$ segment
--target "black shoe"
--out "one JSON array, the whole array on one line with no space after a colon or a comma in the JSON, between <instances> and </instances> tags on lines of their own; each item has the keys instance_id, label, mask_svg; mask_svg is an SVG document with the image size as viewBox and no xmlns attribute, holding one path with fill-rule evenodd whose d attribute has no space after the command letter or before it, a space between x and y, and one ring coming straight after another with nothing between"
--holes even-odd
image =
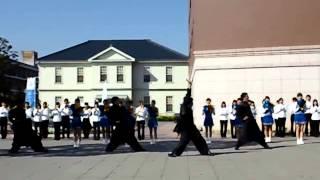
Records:
<instances>
[{"instance_id":1,"label":"black shoe","mask_svg":"<svg viewBox=\"0 0 320 180\"><path fill-rule=\"evenodd\" d=\"M239 150L240 147L236 146L235 149L235 150Z\"/></svg>"},{"instance_id":2,"label":"black shoe","mask_svg":"<svg viewBox=\"0 0 320 180\"><path fill-rule=\"evenodd\" d=\"M48 153L48 149L44 148L42 148L34 150L34 152L37 152Z\"/></svg>"},{"instance_id":3,"label":"black shoe","mask_svg":"<svg viewBox=\"0 0 320 180\"><path fill-rule=\"evenodd\" d=\"M170 153L169 152L168 157L176 157L178 156L174 153Z\"/></svg>"},{"instance_id":4,"label":"black shoe","mask_svg":"<svg viewBox=\"0 0 320 180\"><path fill-rule=\"evenodd\" d=\"M215 154L214 153L209 151L208 154L208 156L215 156Z\"/></svg>"},{"instance_id":5,"label":"black shoe","mask_svg":"<svg viewBox=\"0 0 320 180\"><path fill-rule=\"evenodd\" d=\"M8 152L8 153L13 154L17 154L18 152L18 150L12 149L11 148Z\"/></svg>"},{"instance_id":6,"label":"black shoe","mask_svg":"<svg viewBox=\"0 0 320 180\"><path fill-rule=\"evenodd\" d=\"M265 148L263 149L269 149L269 150L273 149L269 146L267 145L263 147Z\"/></svg>"}]
</instances>

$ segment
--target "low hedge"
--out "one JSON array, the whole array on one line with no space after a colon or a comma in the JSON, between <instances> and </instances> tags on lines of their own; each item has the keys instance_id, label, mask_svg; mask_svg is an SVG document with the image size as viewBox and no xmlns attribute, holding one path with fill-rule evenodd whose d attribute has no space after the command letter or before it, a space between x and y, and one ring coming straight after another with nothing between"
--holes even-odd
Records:
<instances>
[{"instance_id":1,"label":"low hedge","mask_svg":"<svg viewBox=\"0 0 320 180\"><path fill-rule=\"evenodd\" d=\"M158 121L169 122L173 122L177 119L176 118L175 116L159 116L158 119Z\"/></svg>"}]
</instances>

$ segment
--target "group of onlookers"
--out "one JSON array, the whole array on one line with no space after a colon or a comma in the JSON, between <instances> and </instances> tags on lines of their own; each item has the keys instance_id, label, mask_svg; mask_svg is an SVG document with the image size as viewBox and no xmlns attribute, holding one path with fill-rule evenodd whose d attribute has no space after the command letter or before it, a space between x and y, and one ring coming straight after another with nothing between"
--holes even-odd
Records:
<instances>
[{"instance_id":1,"label":"group of onlookers","mask_svg":"<svg viewBox=\"0 0 320 180\"><path fill-rule=\"evenodd\" d=\"M39 102L34 109L30 106L28 102L25 103L25 107L26 119L33 121L33 128L40 137L44 139L48 137L50 124L53 124L54 134L54 139L59 140L66 137L70 139L70 130L73 130L74 136L74 147L79 147L81 139L82 138L88 139L92 131L94 141L95 140L99 140L102 133L103 142L108 143L114 128L114 122L111 121L109 117L109 111L112 104L109 99L104 100L102 106L96 101L93 107L90 107L88 103L84 103L84 108L80 104L80 100L77 98L71 106L68 99L66 98L61 106L60 102L56 102L55 107L50 109L46 101L41 104ZM145 129L146 121L150 131L151 144L156 143L157 137L157 129L158 125L157 118L159 114L158 109L156 106L156 102L153 100L150 105L145 106L141 100L138 107L134 107L132 101L121 101L120 105L125 107L127 111L126 117L128 118L129 125L134 132L137 124L138 139L141 140L145 139ZM3 101L0 108L0 118L1 134L3 139L6 138L8 122L10 114L10 110Z\"/></svg>"},{"instance_id":2,"label":"group of onlookers","mask_svg":"<svg viewBox=\"0 0 320 180\"><path fill-rule=\"evenodd\" d=\"M297 97L293 97L291 103L285 104L283 98L279 98L276 102L276 104L271 103L270 97L268 95L263 99L261 107L257 108L253 101L249 101L249 106L250 104L252 114L255 118L260 117L263 133L264 131L266 142L271 142L271 138L273 134L273 126L275 123L275 136L282 137L286 136L286 120L289 115L291 124L290 134L297 137L297 144L303 144L303 135L319 137L320 109L319 104L317 99L312 100L310 95L306 95L305 101L302 94L298 92ZM230 120L231 130L231 137L236 139L236 127L241 126L241 120L236 115L238 105L241 101L239 99L233 101L231 106L227 107L226 102L222 102L220 108L215 110L210 98L206 99L206 104L203 108L203 118L205 130L205 135L209 144L211 142L212 134L212 128L214 124L214 120L216 116L220 122L220 134L222 138L226 138L227 132L228 120ZM309 132L309 127L310 129L310 135Z\"/></svg>"}]
</instances>

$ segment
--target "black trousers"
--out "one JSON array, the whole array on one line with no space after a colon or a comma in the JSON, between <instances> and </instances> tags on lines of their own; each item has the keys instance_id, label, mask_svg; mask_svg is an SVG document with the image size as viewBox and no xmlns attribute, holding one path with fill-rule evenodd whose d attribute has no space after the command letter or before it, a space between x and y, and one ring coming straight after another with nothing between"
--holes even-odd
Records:
<instances>
[{"instance_id":1,"label":"black trousers","mask_svg":"<svg viewBox=\"0 0 320 180\"><path fill-rule=\"evenodd\" d=\"M70 139L70 117L68 116L62 116L62 138L65 138L65 133L68 139L69 137Z\"/></svg>"},{"instance_id":2,"label":"black trousers","mask_svg":"<svg viewBox=\"0 0 320 180\"><path fill-rule=\"evenodd\" d=\"M100 122L93 122L93 132L94 140L100 140Z\"/></svg>"},{"instance_id":3,"label":"black trousers","mask_svg":"<svg viewBox=\"0 0 320 180\"><path fill-rule=\"evenodd\" d=\"M277 122L278 120L278 127L279 125L278 129L279 127L278 132L278 136L281 137L285 137L286 130L285 126L286 122L286 118L278 118Z\"/></svg>"},{"instance_id":4,"label":"black trousers","mask_svg":"<svg viewBox=\"0 0 320 180\"><path fill-rule=\"evenodd\" d=\"M141 151L145 151L144 150L140 144L138 142L133 133L129 133L131 132L128 130L123 130L115 129L112 134L110 141L106 148L106 152L111 152L115 150L119 145L126 143L135 151L137 152Z\"/></svg>"},{"instance_id":5,"label":"black trousers","mask_svg":"<svg viewBox=\"0 0 320 180\"><path fill-rule=\"evenodd\" d=\"M265 128L263 124L263 119L261 117L261 130L264 135L264 132Z\"/></svg>"},{"instance_id":6,"label":"black trousers","mask_svg":"<svg viewBox=\"0 0 320 180\"><path fill-rule=\"evenodd\" d=\"M14 152L18 152L22 145L23 146L30 146L34 151L39 152L44 150L44 149L43 145L41 141L41 136L40 138L34 130L32 134L22 134L14 132L14 136L11 150L9 151Z\"/></svg>"},{"instance_id":7,"label":"black trousers","mask_svg":"<svg viewBox=\"0 0 320 180\"><path fill-rule=\"evenodd\" d=\"M311 128L312 135L311 133L311 135L315 137L319 137L320 132L319 131L319 127L320 121L318 120L311 120L310 122Z\"/></svg>"},{"instance_id":8,"label":"black trousers","mask_svg":"<svg viewBox=\"0 0 320 180\"><path fill-rule=\"evenodd\" d=\"M240 128L238 130L238 141L236 147L237 148L238 148L244 145L249 142L256 142L265 148L268 147L267 143L266 143L264 138L265 138L264 134L261 132L255 120L247 120L247 122L244 122Z\"/></svg>"},{"instance_id":9,"label":"black trousers","mask_svg":"<svg viewBox=\"0 0 320 180\"><path fill-rule=\"evenodd\" d=\"M172 152L174 154L178 156L179 156L183 153L190 141L192 141L201 155L207 155L209 154L209 150L208 146L198 130L196 129L192 129L194 130L190 130L182 131L180 134L180 140L178 144L174 149Z\"/></svg>"},{"instance_id":10,"label":"black trousers","mask_svg":"<svg viewBox=\"0 0 320 180\"><path fill-rule=\"evenodd\" d=\"M295 132L294 119L294 115L293 113L290 117L291 126L290 131L291 136L295 136Z\"/></svg>"},{"instance_id":11,"label":"black trousers","mask_svg":"<svg viewBox=\"0 0 320 180\"><path fill-rule=\"evenodd\" d=\"M138 139L140 140L144 140L145 138L145 121L137 121L138 131L137 129L138 133Z\"/></svg>"},{"instance_id":12,"label":"black trousers","mask_svg":"<svg viewBox=\"0 0 320 180\"><path fill-rule=\"evenodd\" d=\"M45 139L48 138L48 132L49 120L44 120L46 121L41 121L40 124L40 137L45 138Z\"/></svg>"},{"instance_id":13,"label":"black trousers","mask_svg":"<svg viewBox=\"0 0 320 180\"><path fill-rule=\"evenodd\" d=\"M220 120L220 133L221 137L226 137L227 133L227 129L228 121L226 120Z\"/></svg>"},{"instance_id":14,"label":"black trousers","mask_svg":"<svg viewBox=\"0 0 320 180\"><path fill-rule=\"evenodd\" d=\"M305 135L308 136L309 136L309 125L311 121L311 118L312 114L305 114L306 118L305 131Z\"/></svg>"},{"instance_id":15,"label":"black trousers","mask_svg":"<svg viewBox=\"0 0 320 180\"><path fill-rule=\"evenodd\" d=\"M85 140L86 139L88 139L91 131L92 126L91 126L89 118L84 118L82 124L83 132Z\"/></svg>"},{"instance_id":16,"label":"black trousers","mask_svg":"<svg viewBox=\"0 0 320 180\"><path fill-rule=\"evenodd\" d=\"M34 122L34 127L35 131L39 136L40 134L40 122Z\"/></svg>"},{"instance_id":17,"label":"black trousers","mask_svg":"<svg viewBox=\"0 0 320 180\"><path fill-rule=\"evenodd\" d=\"M61 136L61 124L63 123L59 122L54 122L54 139L56 140L60 140Z\"/></svg>"},{"instance_id":18,"label":"black trousers","mask_svg":"<svg viewBox=\"0 0 320 180\"><path fill-rule=\"evenodd\" d=\"M235 121L233 120L230 121L231 129L231 136L232 138L236 138L236 132L235 125Z\"/></svg>"},{"instance_id":19,"label":"black trousers","mask_svg":"<svg viewBox=\"0 0 320 180\"><path fill-rule=\"evenodd\" d=\"M275 136L279 137L280 135L279 131L280 127L279 129L280 126L279 119L275 119L276 130L275 131Z\"/></svg>"},{"instance_id":20,"label":"black trousers","mask_svg":"<svg viewBox=\"0 0 320 180\"><path fill-rule=\"evenodd\" d=\"M0 127L1 135L2 139L6 139L7 133L8 119L7 117L1 117L0 120Z\"/></svg>"}]
</instances>

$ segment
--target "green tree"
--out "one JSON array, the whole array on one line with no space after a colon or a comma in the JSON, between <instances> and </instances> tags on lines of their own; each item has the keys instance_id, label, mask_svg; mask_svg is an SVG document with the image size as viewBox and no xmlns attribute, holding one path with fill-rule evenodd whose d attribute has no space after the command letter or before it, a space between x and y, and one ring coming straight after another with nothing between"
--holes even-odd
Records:
<instances>
[{"instance_id":1,"label":"green tree","mask_svg":"<svg viewBox=\"0 0 320 180\"><path fill-rule=\"evenodd\" d=\"M8 95L10 90L9 87L10 87L9 84L10 82L6 79L9 79L5 76L13 69L11 65L11 61L13 60L17 60L18 57L17 52L16 52L12 50L12 46L7 39L0 37L0 100L2 99L6 99L7 95Z\"/></svg>"}]
</instances>

